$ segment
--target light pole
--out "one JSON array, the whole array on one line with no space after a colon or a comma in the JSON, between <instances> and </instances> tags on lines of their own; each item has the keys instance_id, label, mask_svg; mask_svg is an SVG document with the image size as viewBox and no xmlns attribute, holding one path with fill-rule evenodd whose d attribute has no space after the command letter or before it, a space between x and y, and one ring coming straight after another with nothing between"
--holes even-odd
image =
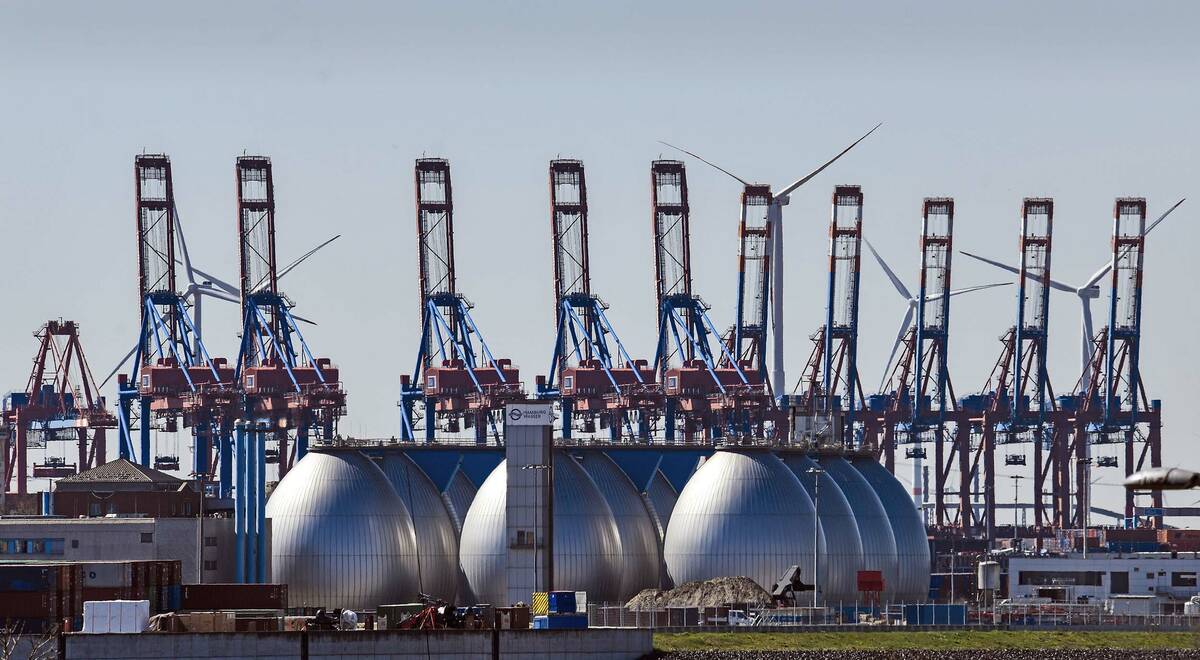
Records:
<instances>
[{"instance_id":1,"label":"light pole","mask_svg":"<svg viewBox=\"0 0 1200 660\"><path fill-rule=\"evenodd\" d=\"M1090 504L1089 500L1090 490L1090 468L1092 461L1091 457L1085 458L1080 458L1076 457L1075 461L1077 468L1082 464L1084 472L1083 489L1079 495L1083 501L1083 509L1080 522L1082 526L1083 559L1087 560L1088 546L1088 517Z\"/></svg>"},{"instance_id":2,"label":"light pole","mask_svg":"<svg viewBox=\"0 0 1200 660\"><path fill-rule=\"evenodd\" d=\"M813 608L815 609L818 603L819 557L819 536L820 532L819 521L819 492L820 476L826 472L823 468L813 466L807 469L806 472L813 475L814 483L814 504L813 545L814 552L813 571Z\"/></svg>"}]
</instances>

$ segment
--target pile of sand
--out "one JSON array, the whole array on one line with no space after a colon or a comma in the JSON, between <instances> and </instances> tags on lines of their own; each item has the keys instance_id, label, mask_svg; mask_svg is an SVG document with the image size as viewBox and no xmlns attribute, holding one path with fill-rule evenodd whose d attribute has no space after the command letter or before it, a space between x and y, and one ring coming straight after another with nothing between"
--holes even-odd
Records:
<instances>
[{"instance_id":1,"label":"pile of sand","mask_svg":"<svg viewBox=\"0 0 1200 660\"><path fill-rule=\"evenodd\" d=\"M644 589L626 603L625 608L646 610L670 607L707 607L733 604L757 606L769 606L771 602L770 594L749 577L717 577L709 580L689 582L670 590Z\"/></svg>"}]
</instances>

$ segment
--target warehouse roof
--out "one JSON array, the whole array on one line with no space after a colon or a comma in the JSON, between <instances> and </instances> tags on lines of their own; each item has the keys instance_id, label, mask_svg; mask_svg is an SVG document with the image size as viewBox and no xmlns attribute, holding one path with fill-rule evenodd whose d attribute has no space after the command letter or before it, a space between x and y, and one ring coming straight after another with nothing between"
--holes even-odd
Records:
<instances>
[{"instance_id":1,"label":"warehouse roof","mask_svg":"<svg viewBox=\"0 0 1200 660\"><path fill-rule=\"evenodd\" d=\"M121 458L89 470L58 480L57 485L76 483L81 484L103 484L118 483L127 484L131 483L180 485L185 482L181 479L160 471L133 463L127 459Z\"/></svg>"}]
</instances>

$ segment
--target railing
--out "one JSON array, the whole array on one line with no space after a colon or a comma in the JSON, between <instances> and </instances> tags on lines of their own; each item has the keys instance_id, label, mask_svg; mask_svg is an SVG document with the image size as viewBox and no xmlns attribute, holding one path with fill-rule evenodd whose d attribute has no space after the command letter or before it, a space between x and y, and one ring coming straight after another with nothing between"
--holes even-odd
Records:
<instances>
[{"instance_id":1,"label":"railing","mask_svg":"<svg viewBox=\"0 0 1200 660\"><path fill-rule=\"evenodd\" d=\"M822 607L801 606L786 608L749 607L695 607L629 608L617 603L588 603L589 625L593 627L625 627L674 630L683 629L747 630L752 629L868 629L921 628L990 629L1055 628L1200 631L1200 614L1113 614L1098 604L1049 603L1045 604L1001 604L994 607L982 608L973 603L887 603L872 605L851 603L832 603Z\"/></svg>"}]
</instances>

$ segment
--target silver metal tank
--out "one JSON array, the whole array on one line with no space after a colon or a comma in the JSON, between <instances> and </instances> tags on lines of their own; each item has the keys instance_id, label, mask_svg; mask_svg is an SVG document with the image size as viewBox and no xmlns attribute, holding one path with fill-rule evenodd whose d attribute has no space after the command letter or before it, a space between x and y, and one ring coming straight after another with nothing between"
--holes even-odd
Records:
<instances>
[{"instance_id":1,"label":"silver metal tank","mask_svg":"<svg viewBox=\"0 0 1200 660\"><path fill-rule=\"evenodd\" d=\"M738 576L749 577L768 590L791 565L801 565L802 575L810 576L815 551L825 552L823 536L818 529L814 540L814 524L817 519L812 501L793 473L777 456L765 449L716 451L693 475L681 492L670 519L664 543L664 558L669 575L676 586L693 580Z\"/></svg>"},{"instance_id":2,"label":"silver metal tank","mask_svg":"<svg viewBox=\"0 0 1200 660\"><path fill-rule=\"evenodd\" d=\"M457 533L461 535L463 521L478 489L461 468L457 467L448 482L442 496L455 527Z\"/></svg>"},{"instance_id":3,"label":"silver metal tank","mask_svg":"<svg viewBox=\"0 0 1200 660\"><path fill-rule=\"evenodd\" d=\"M660 536L660 540L665 537L665 531L678 498L678 493L661 470L655 470L642 495Z\"/></svg>"},{"instance_id":4,"label":"silver metal tank","mask_svg":"<svg viewBox=\"0 0 1200 660\"><path fill-rule=\"evenodd\" d=\"M596 485L582 468L566 453L557 449L554 454L553 539L554 584L558 588L587 592L589 602L614 601L618 598L622 565L620 535L611 510ZM507 479L506 462L502 461L482 484L466 516L460 541L460 564L469 587L479 602L506 606L506 519Z\"/></svg>"},{"instance_id":5,"label":"silver metal tank","mask_svg":"<svg viewBox=\"0 0 1200 660\"><path fill-rule=\"evenodd\" d=\"M388 452L378 464L411 515L417 544L420 591L450 602L455 602L458 583L458 533L437 488L421 468L406 455L396 452Z\"/></svg>"},{"instance_id":6,"label":"silver metal tank","mask_svg":"<svg viewBox=\"0 0 1200 660\"><path fill-rule=\"evenodd\" d=\"M622 566L620 573L619 600L624 602L645 588L657 588L660 582L661 553L658 533L640 494L626 474L610 457L599 451L571 452L578 462L592 479L612 511L620 537Z\"/></svg>"},{"instance_id":7,"label":"silver metal tank","mask_svg":"<svg viewBox=\"0 0 1200 660\"><path fill-rule=\"evenodd\" d=\"M821 469L816 462L807 456L795 453L784 453L779 456L796 476L805 490L814 500L828 549L827 553L821 557L819 588L820 596L828 603L847 602L853 603L860 597L857 590L857 572L862 568L863 560L862 542L853 511L849 503L834 479L826 472L812 474L807 471L813 468ZM819 490L817 489L814 477L819 478Z\"/></svg>"},{"instance_id":8,"label":"silver metal tank","mask_svg":"<svg viewBox=\"0 0 1200 660\"><path fill-rule=\"evenodd\" d=\"M272 525L272 581L289 586L289 602L294 606L363 609L383 604L412 601L419 588L416 536L408 510L381 470L357 450L311 451L278 483L265 508Z\"/></svg>"},{"instance_id":9,"label":"silver metal tank","mask_svg":"<svg viewBox=\"0 0 1200 660\"><path fill-rule=\"evenodd\" d=\"M852 510L862 543L863 555L862 570L880 570L884 579L884 591L881 596L888 599L894 598L899 581L899 574L896 541L885 509L876 492L860 473L840 456L824 455L816 457L841 490Z\"/></svg>"},{"instance_id":10,"label":"silver metal tank","mask_svg":"<svg viewBox=\"0 0 1200 660\"><path fill-rule=\"evenodd\" d=\"M899 580L895 599L911 602L922 602L928 600L930 584L930 556L927 533L922 517L911 496L900 482L881 464L872 457L854 458L852 464L875 490L884 506L895 537L897 547Z\"/></svg>"}]
</instances>

